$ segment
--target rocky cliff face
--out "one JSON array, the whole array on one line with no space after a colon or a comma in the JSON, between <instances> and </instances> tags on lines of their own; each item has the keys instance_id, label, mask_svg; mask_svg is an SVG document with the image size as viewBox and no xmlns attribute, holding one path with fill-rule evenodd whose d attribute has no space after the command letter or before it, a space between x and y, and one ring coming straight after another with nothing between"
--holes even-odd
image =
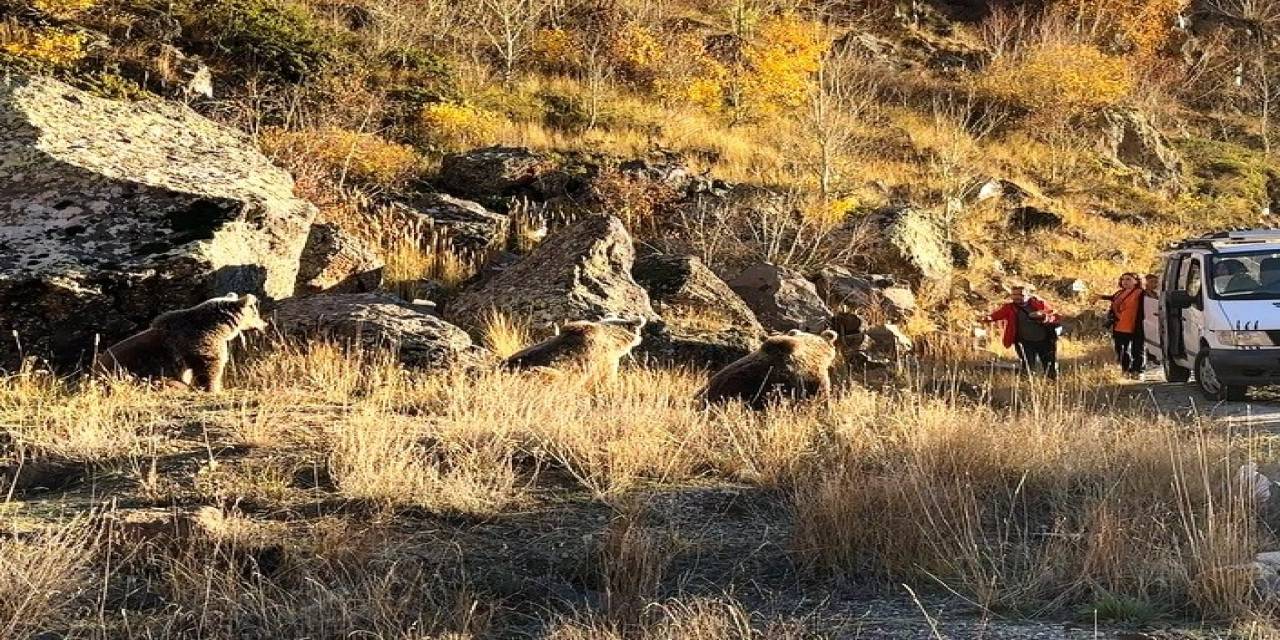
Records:
<instances>
[{"instance_id":1,"label":"rocky cliff face","mask_svg":"<svg viewBox=\"0 0 1280 640\"><path fill-rule=\"evenodd\" d=\"M99 98L50 79L17 77L0 82L0 336L0 368L12 367L22 354L43 357L64 365L84 361L98 338L107 343L143 326L157 313L227 292L251 292L272 300L293 294L298 264L316 208L293 195L292 179L258 152L247 136L211 122L183 106L158 101L126 103Z\"/></svg>"}]
</instances>

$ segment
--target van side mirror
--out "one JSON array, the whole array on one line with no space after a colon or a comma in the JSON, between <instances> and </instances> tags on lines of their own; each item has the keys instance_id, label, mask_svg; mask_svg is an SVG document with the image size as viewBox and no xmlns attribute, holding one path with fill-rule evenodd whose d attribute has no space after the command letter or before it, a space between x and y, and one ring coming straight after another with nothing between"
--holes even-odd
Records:
<instances>
[{"instance_id":1,"label":"van side mirror","mask_svg":"<svg viewBox=\"0 0 1280 640\"><path fill-rule=\"evenodd\" d=\"M1185 290L1171 290L1166 295L1166 304L1171 308L1180 310L1192 307L1197 300Z\"/></svg>"}]
</instances>

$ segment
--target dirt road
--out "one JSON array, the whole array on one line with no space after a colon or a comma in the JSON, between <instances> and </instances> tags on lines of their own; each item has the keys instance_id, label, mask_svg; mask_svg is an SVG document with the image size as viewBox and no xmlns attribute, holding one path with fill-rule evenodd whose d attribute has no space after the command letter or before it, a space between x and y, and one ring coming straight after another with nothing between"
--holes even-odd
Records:
<instances>
[{"instance_id":1,"label":"dirt road","mask_svg":"<svg viewBox=\"0 0 1280 640\"><path fill-rule=\"evenodd\" d=\"M1280 434L1280 393L1273 389L1252 390L1247 402L1214 402L1206 400L1193 383L1184 384L1168 383L1164 381L1163 374L1157 370L1146 373L1142 382L1133 382L1125 385L1132 390L1129 394L1135 402L1156 408L1162 413L1184 419L1207 419L1225 427L1247 430L1264 431Z\"/></svg>"}]
</instances>

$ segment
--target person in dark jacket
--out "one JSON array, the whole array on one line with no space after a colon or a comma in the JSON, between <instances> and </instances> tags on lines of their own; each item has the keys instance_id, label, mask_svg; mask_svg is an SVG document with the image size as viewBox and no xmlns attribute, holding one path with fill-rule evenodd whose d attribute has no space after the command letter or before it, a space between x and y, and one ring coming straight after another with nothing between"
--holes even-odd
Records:
<instances>
[{"instance_id":1,"label":"person in dark jacket","mask_svg":"<svg viewBox=\"0 0 1280 640\"><path fill-rule=\"evenodd\" d=\"M1045 301L1028 293L1025 287L1017 286L1010 290L1010 300L985 318L986 322L1000 322L1004 325L1002 342L1006 348L1013 348L1017 354L1024 371L1029 372L1038 364L1049 379L1057 379L1057 316Z\"/></svg>"}]
</instances>

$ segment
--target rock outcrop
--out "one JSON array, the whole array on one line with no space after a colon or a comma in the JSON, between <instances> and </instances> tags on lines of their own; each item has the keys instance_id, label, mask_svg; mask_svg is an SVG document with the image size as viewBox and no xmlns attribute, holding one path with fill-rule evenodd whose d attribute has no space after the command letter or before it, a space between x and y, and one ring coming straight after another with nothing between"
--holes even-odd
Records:
<instances>
[{"instance_id":1,"label":"rock outcrop","mask_svg":"<svg viewBox=\"0 0 1280 640\"><path fill-rule=\"evenodd\" d=\"M226 292L253 293L271 300L293 294L300 259L316 209L294 196L292 178L262 155L247 136L205 119L184 106L157 101L129 103L100 98L51 79L14 76L0 82L0 336L0 368L13 366L20 352L11 336L16 331L24 354L49 358L59 366L87 362L98 334L106 344L141 328L161 310L187 307Z\"/></svg>"},{"instance_id":2,"label":"rock outcrop","mask_svg":"<svg viewBox=\"0 0 1280 640\"><path fill-rule=\"evenodd\" d=\"M654 254L637 259L632 270L633 277L647 291L655 309L664 320L647 325L645 339L635 353L656 362L706 368L720 368L750 353L759 347L764 330L746 303L697 257Z\"/></svg>"},{"instance_id":3,"label":"rock outcrop","mask_svg":"<svg viewBox=\"0 0 1280 640\"><path fill-rule=\"evenodd\" d=\"M770 331L781 332L796 329L817 334L828 328L833 314L822 300L813 284L794 271L776 265L761 262L749 267L732 280L729 285L748 305L762 325Z\"/></svg>"},{"instance_id":4,"label":"rock outcrop","mask_svg":"<svg viewBox=\"0 0 1280 640\"><path fill-rule=\"evenodd\" d=\"M908 275L914 280L948 281L953 273L953 261L952 248L947 242L941 225L934 215L924 210L908 207L893 207L880 212L873 218L883 241L877 243L877 250L873 257L874 267L885 272Z\"/></svg>"},{"instance_id":5,"label":"rock outcrop","mask_svg":"<svg viewBox=\"0 0 1280 640\"><path fill-rule=\"evenodd\" d=\"M897 281L893 276L881 274L856 274L846 267L835 265L827 265L809 276L823 300L833 309L847 308L869 315L879 315L895 322L905 319L917 309L917 300L910 287Z\"/></svg>"},{"instance_id":6,"label":"rock outcrop","mask_svg":"<svg viewBox=\"0 0 1280 640\"><path fill-rule=\"evenodd\" d=\"M488 355L474 343L465 331L396 298L378 294L326 294L286 300L278 304L271 315L274 327L284 336L299 338L327 337L370 352L392 349L404 365L414 368L436 370L456 366L472 366L486 361Z\"/></svg>"},{"instance_id":7,"label":"rock outcrop","mask_svg":"<svg viewBox=\"0 0 1280 640\"><path fill-rule=\"evenodd\" d=\"M326 292L333 293L360 293L376 291L382 283L383 262L368 246L332 223L320 223L313 225L299 263L295 295L309 295Z\"/></svg>"},{"instance_id":8,"label":"rock outcrop","mask_svg":"<svg viewBox=\"0 0 1280 640\"><path fill-rule=\"evenodd\" d=\"M613 216L591 216L552 234L529 255L475 287L460 293L447 309L449 316L466 325L478 325L489 311L496 310L527 319L536 327L544 328L560 322L582 319L596 319L607 316L643 316L650 319L657 318L647 293L631 276L635 256L632 239L620 220Z\"/></svg>"},{"instance_id":9,"label":"rock outcrop","mask_svg":"<svg viewBox=\"0 0 1280 640\"><path fill-rule=\"evenodd\" d=\"M1171 146L1165 137L1143 113L1129 109L1108 109L1099 113L1093 125L1100 131L1099 147L1105 157L1114 162L1138 173L1147 187L1179 190L1184 164L1180 154Z\"/></svg>"},{"instance_id":10,"label":"rock outcrop","mask_svg":"<svg viewBox=\"0 0 1280 640\"><path fill-rule=\"evenodd\" d=\"M443 159L438 179L439 185L448 192L468 198L489 198L519 195L522 190L532 186L548 166L546 159L526 148L493 146L449 155Z\"/></svg>"},{"instance_id":11,"label":"rock outcrop","mask_svg":"<svg viewBox=\"0 0 1280 640\"><path fill-rule=\"evenodd\" d=\"M508 216L490 211L478 203L439 193L424 193L406 201L393 204L392 208L408 214L427 231L448 242L456 249L469 252L480 252L486 249L503 247L510 227Z\"/></svg>"}]
</instances>

